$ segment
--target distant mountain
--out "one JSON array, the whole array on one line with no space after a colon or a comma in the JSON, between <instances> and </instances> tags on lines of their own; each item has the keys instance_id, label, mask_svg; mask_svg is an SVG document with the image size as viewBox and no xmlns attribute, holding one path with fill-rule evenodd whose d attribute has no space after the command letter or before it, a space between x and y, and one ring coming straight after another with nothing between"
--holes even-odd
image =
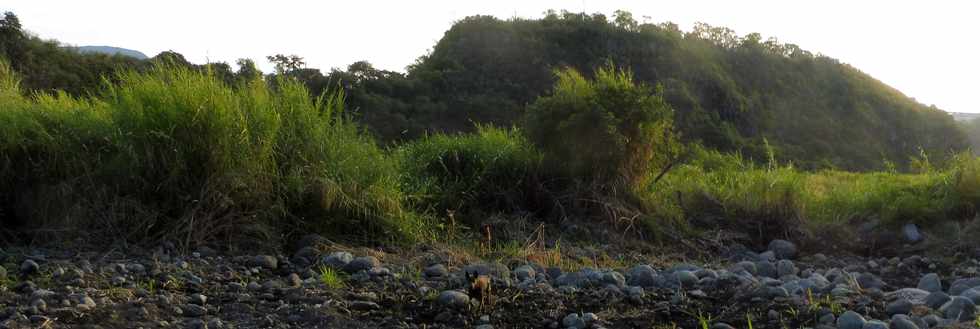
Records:
<instances>
[{"instance_id":1,"label":"distant mountain","mask_svg":"<svg viewBox=\"0 0 980 329\"><path fill-rule=\"evenodd\" d=\"M143 53L139 51L128 49L116 47L106 46L81 46L76 48L79 52L84 53L101 53L111 55L115 55L117 54L143 60L150 58Z\"/></svg>"},{"instance_id":2,"label":"distant mountain","mask_svg":"<svg viewBox=\"0 0 980 329\"><path fill-rule=\"evenodd\" d=\"M972 121L972 120L980 118L980 113L971 113L953 112L948 113L957 121L961 122L968 121Z\"/></svg>"}]
</instances>

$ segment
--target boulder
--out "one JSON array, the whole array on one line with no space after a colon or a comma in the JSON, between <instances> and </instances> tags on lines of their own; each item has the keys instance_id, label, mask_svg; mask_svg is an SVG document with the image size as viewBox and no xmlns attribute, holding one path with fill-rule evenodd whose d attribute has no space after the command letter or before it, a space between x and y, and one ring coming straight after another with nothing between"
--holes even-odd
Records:
<instances>
[{"instance_id":1,"label":"boulder","mask_svg":"<svg viewBox=\"0 0 980 329\"><path fill-rule=\"evenodd\" d=\"M864 328L866 321L861 315L855 312L851 311L845 311L837 320L837 329L860 329Z\"/></svg>"},{"instance_id":2,"label":"boulder","mask_svg":"<svg viewBox=\"0 0 980 329\"><path fill-rule=\"evenodd\" d=\"M902 236L905 242L914 244L919 242L923 240L923 237L918 228L916 224L909 223L902 226Z\"/></svg>"},{"instance_id":3,"label":"boulder","mask_svg":"<svg viewBox=\"0 0 980 329\"><path fill-rule=\"evenodd\" d=\"M956 296L940 307L939 312L947 319L951 319L961 321L969 321L975 318L976 306L974 302L968 298L961 296Z\"/></svg>"},{"instance_id":4,"label":"boulder","mask_svg":"<svg viewBox=\"0 0 980 329\"><path fill-rule=\"evenodd\" d=\"M794 259L797 254L797 248L795 244L789 241L776 239L770 242L768 246L768 251L772 251L776 258L777 259Z\"/></svg>"},{"instance_id":5,"label":"boulder","mask_svg":"<svg viewBox=\"0 0 980 329\"><path fill-rule=\"evenodd\" d=\"M930 273L925 275L920 279L918 283L917 288L930 292L935 292L942 291L942 284L939 277L937 273Z\"/></svg>"},{"instance_id":6,"label":"boulder","mask_svg":"<svg viewBox=\"0 0 980 329\"><path fill-rule=\"evenodd\" d=\"M647 288L656 286L656 281L657 275L654 269L648 265L639 265L630 269L627 273L627 284L631 286L637 286Z\"/></svg>"}]
</instances>

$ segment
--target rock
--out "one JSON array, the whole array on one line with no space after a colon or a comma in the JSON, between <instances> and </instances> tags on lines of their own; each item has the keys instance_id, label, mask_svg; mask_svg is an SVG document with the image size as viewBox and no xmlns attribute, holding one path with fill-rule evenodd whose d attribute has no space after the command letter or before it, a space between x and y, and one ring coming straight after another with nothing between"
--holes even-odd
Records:
<instances>
[{"instance_id":1,"label":"rock","mask_svg":"<svg viewBox=\"0 0 980 329\"><path fill-rule=\"evenodd\" d=\"M888 304L885 309L886 313L890 316L898 314L907 314L911 312L913 305L910 301L903 299L899 299Z\"/></svg>"},{"instance_id":2,"label":"rock","mask_svg":"<svg viewBox=\"0 0 980 329\"><path fill-rule=\"evenodd\" d=\"M897 315L892 318L890 325L890 329L919 329L921 328L906 315Z\"/></svg>"},{"instance_id":3,"label":"rock","mask_svg":"<svg viewBox=\"0 0 980 329\"><path fill-rule=\"evenodd\" d=\"M536 274L535 270L532 266L528 265L523 265L518 267L514 270L514 274L518 281L523 281L534 278Z\"/></svg>"},{"instance_id":4,"label":"rock","mask_svg":"<svg viewBox=\"0 0 980 329\"><path fill-rule=\"evenodd\" d=\"M562 319L562 324L564 328L572 328L585 329L586 325L585 321L576 313L571 313L567 315Z\"/></svg>"},{"instance_id":5,"label":"rock","mask_svg":"<svg viewBox=\"0 0 980 329\"><path fill-rule=\"evenodd\" d=\"M831 312L829 312L819 317L818 322L819 324L827 326L833 326L833 325L836 320L836 316Z\"/></svg>"},{"instance_id":6,"label":"rock","mask_svg":"<svg viewBox=\"0 0 980 329\"><path fill-rule=\"evenodd\" d=\"M943 314L945 318L961 321L968 321L973 319L976 311L976 305L968 298L960 296L956 296L939 308L939 312Z\"/></svg>"},{"instance_id":7,"label":"rock","mask_svg":"<svg viewBox=\"0 0 980 329\"><path fill-rule=\"evenodd\" d=\"M315 261L319 253L317 249L313 247L303 247L295 252L293 256L294 261L301 260L305 262L304 264L308 265L314 261Z\"/></svg>"},{"instance_id":8,"label":"rock","mask_svg":"<svg viewBox=\"0 0 980 329\"><path fill-rule=\"evenodd\" d=\"M208 325L209 329L222 329L226 327L223 322L223 321L217 318L212 318L212 319L208 321Z\"/></svg>"},{"instance_id":9,"label":"rock","mask_svg":"<svg viewBox=\"0 0 980 329\"><path fill-rule=\"evenodd\" d=\"M347 266L354 258L352 254L348 252L340 251L336 251L338 252L333 252L326 256L321 259L322 264L336 270L340 270Z\"/></svg>"},{"instance_id":10,"label":"rock","mask_svg":"<svg viewBox=\"0 0 980 329\"><path fill-rule=\"evenodd\" d=\"M942 291L942 284L939 277L937 273L929 273L922 277L919 281L917 288L930 292L935 292Z\"/></svg>"},{"instance_id":11,"label":"rock","mask_svg":"<svg viewBox=\"0 0 980 329\"><path fill-rule=\"evenodd\" d=\"M925 304L926 300L930 293L924 290L919 289L915 288L904 288L892 292L886 293L885 296L890 300L899 300L899 299L908 301L912 304Z\"/></svg>"},{"instance_id":12,"label":"rock","mask_svg":"<svg viewBox=\"0 0 980 329\"><path fill-rule=\"evenodd\" d=\"M929 328L937 327L939 324L943 322L941 318L937 315L933 314L931 314L922 318L922 319L926 324Z\"/></svg>"},{"instance_id":13,"label":"rock","mask_svg":"<svg viewBox=\"0 0 980 329\"><path fill-rule=\"evenodd\" d=\"M861 315L853 311L846 311L838 318L837 323L837 329L860 329L864 328L866 321Z\"/></svg>"},{"instance_id":14,"label":"rock","mask_svg":"<svg viewBox=\"0 0 980 329\"><path fill-rule=\"evenodd\" d=\"M693 272L685 270L681 270L683 271L678 271L674 273L675 277L682 287L687 288L694 287L698 282L698 278Z\"/></svg>"},{"instance_id":15,"label":"rock","mask_svg":"<svg viewBox=\"0 0 980 329\"><path fill-rule=\"evenodd\" d=\"M881 279L874 275L869 273L862 273L855 279L861 288L866 289L881 289L884 287L884 283Z\"/></svg>"},{"instance_id":16,"label":"rock","mask_svg":"<svg viewBox=\"0 0 980 329\"><path fill-rule=\"evenodd\" d=\"M765 251L765 252L758 254L757 261L768 261L772 262L777 260L775 253L772 251Z\"/></svg>"},{"instance_id":17,"label":"rock","mask_svg":"<svg viewBox=\"0 0 980 329\"><path fill-rule=\"evenodd\" d=\"M203 306L192 304L187 304L182 309L184 314L191 317L204 317L207 313L207 309Z\"/></svg>"},{"instance_id":18,"label":"rock","mask_svg":"<svg viewBox=\"0 0 980 329\"><path fill-rule=\"evenodd\" d=\"M28 260L23 261L20 267L20 274L24 276L31 275L39 271L39 267L38 263L30 259L26 259Z\"/></svg>"},{"instance_id":19,"label":"rock","mask_svg":"<svg viewBox=\"0 0 980 329\"><path fill-rule=\"evenodd\" d=\"M295 273L292 273L287 276L286 281L286 285L287 283L289 287L297 288L302 286L303 282L299 275Z\"/></svg>"},{"instance_id":20,"label":"rock","mask_svg":"<svg viewBox=\"0 0 980 329\"><path fill-rule=\"evenodd\" d=\"M749 261L743 261L736 264L735 267L743 270L753 275L757 274L757 270L756 263ZM735 269L732 270L735 271Z\"/></svg>"},{"instance_id":21,"label":"rock","mask_svg":"<svg viewBox=\"0 0 980 329\"><path fill-rule=\"evenodd\" d=\"M956 296L968 289L980 286L980 277L969 278L959 279L953 282L950 287L948 293L952 296Z\"/></svg>"},{"instance_id":22,"label":"rock","mask_svg":"<svg viewBox=\"0 0 980 329\"><path fill-rule=\"evenodd\" d=\"M440 304L446 307L455 308L463 308L467 306L469 302L469 296L462 292L454 290L448 290L441 292L437 299Z\"/></svg>"},{"instance_id":23,"label":"rock","mask_svg":"<svg viewBox=\"0 0 980 329\"><path fill-rule=\"evenodd\" d=\"M356 273L362 271L367 271L375 267L380 267L380 261L376 258L372 256L363 256L361 257L356 257L351 261L344 267L344 271L351 273Z\"/></svg>"},{"instance_id":24,"label":"rock","mask_svg":"<svg viewBox=\"0 0 980 329\"><path fill-rule=\"evenodd\" d=\"M252 258L249 263L250 266L259 267L273 270L278 268L278 261L276 257L268 255L259 255Z\"/></svg>"},{"instance_id":25,"label":"rock","mask_svg":"<svg viewBox=\"0 0 980 329\"><path fill-rule=\"evenodd\" d=\"M589 312L582 314L582 320L587 324L585 325L590 325L594 323L598 322L599 319L597 315L593 313Z\"/></svg>"},{"instance_id":26,"label":"rock","mask_svg":"<svg viewBox=\"0 0 980 329\"><path fill-rule=\"evenodd\" d=\"M923 240L923 237L918 228L916 224L912 223L907 223L902 228L902 237L904 238L905 242L913 244L917 243Z\"/></svg>"},{"instance_id":27,"label":"rock","mask_svg":"<svg viewBox=\"0 0 980 329\"><path fill-rule=\"evenodd\" d=\"M554 282L557 287L563 287L567 286L579 288L583 287L588 282L588 278L580 272L572 272L563 274L557 278Z\"/></svg>"},{"instance_id":28,"label":"rock","mask_svg":"<svg viewBox=\"0 0 980 329\"><path fill-rule=\"evenodd\" d=\"M619 288L626 286L626 281L625 277L621 274L613 271L603 273L601 279L601 283L607 285L613 285Z\"/></svg>"},{"instance_id":29,"label":"rock","mask_svg":"<svg viewBox=\"0 0 980 329\"><path fill-rule=\"evenodd\" d=\"M206 304L207 302L207 298L205 295L199 294L191 294L189 298L189 303L196 305L200 305L202 306Z\"/></svg>"},{"instance_id":30,"label":"rock","mask_svg":"<svg viewBox=\"0 0 980 329\"><path fill-rule=\"evenodd\" d=\"M768 250L773 252L777 260L778 259L794 259L797 254L797 249L796 245L791 242L784 240L778 240L778 239L770 242L768 246Z\"/></svg>"},{"instance_id":31,"label":"rock","mask_svg":"<svg viewBox=\"0 0 980 329\"><path fill-rule=\"evenodd\" d=\"M784 259L778 261L776 265L777 273L778 277L782 277L790 275L797 275L798 271L795 265L791 260Z\"/></svg>"},{"instance_id":32,"label":"rock","mask_svg":"<svg viewBox=\"0 0 980 329\"><path fill-rule=\"evenodd\" d=\"M630 269L627 273L627 284L631 286L638 286L646 288L655 286L657 274L651 266L647 265L639 265Z\"/></svg>"},{"instance_id":33,"label":"rock","mask_svg":"<svg viewBox=\"0 0 980 329\"><path fill-rule=\"evenodd\" d=\"M941 291L937 292L934 292L928 295L925 300L925 305L933 309L939 309L943 305L949 301L950 301L951 297L947 294Z\"/></svg>"},{"instance_id":34,"label":"rock","mask_svg":"<svg viewBox=\"0 0 980 329\"><path fill-rule=\"evenodd\" d=\"M778 272L776 266L772 262L768 261L760 261L755 264L757 269L758 275L762 277L774 278L778 278Z\"/></svg>"},{"instance_id":35,"label":"rock","mask_svg":"<svg viewBox=\"0 0 980 329\"><path fill-rule=\"evenodd\" d=\"M476 326L475 325L474 329L494 329L494 327L490 324L484 324Z\"/></svg>"},{"instance_id":36,"label":"rock","mask_svg":"<svg viewBox=\"0 0 980 329\"><path fill-rule=\"evenodd\" d=\"M374 302L364 301L354 301L350 303L350 309L358 311L368 311L379 310L381 306Z\"/></svg>"},{"instance_id":37,"label":"rock","mask_svg":"<svg viewBox=\"0 0 980 329\"><path fill-rule=\"evenodd\" d=\"M449 273L447 268L442 264L437 264L430 266L425 269L423 274L428 278L440 278L447 277Z\"/></svg>"},{"instance_id":38,"label":"rock","mask_svg":"<svg viewBox=\"0 0 980 329\"><path fill-rule=\"evenodd\" d=\"M463 270L464 273L474 273L478 275L483 275L490 276L496 279L502 279L510 277L510 272L508 267L502 264L498 263L478 263L465 266Z\"/></svg>"},{"instance_id":39,"label":"rock","mask_svg":"<svg viewBox=\"0 0 980 329\"><path fill-rule=\"evenodd\" d=\"M561 268L557 267L548 267L545 271L548 278L552 279L552 280L557 278L563 274Z\"/></svg>"},{"instance_id":40,"label":"rock","mask_svg":"<svg viewBox=\"0 0 980 329\"><path fill-rule=\"evenodd\" d=\"M863 326L862 329L889 329L888 324L878 320L869 320L871 321L867 321Z\"/></svg>"},{"instance_id":41,"label":"rock","mask_svg":"<svg viewBox=\"0 0 980 329\"><path fill-rule=\"evenodd\" d=\"M97 305L94 299L86 295L75 295L76 308L83 310L90 310L96 307Z\"/></svg>"},{"instance_id":42,"label":"rock","mask_svg":"<svg viewBox=\"0 0 980 329\"><path fill-rule=\"evenodd\" d=\"M186 328L191 329L208 329L208 325L203 320L199 319L191 319L187 321Z\"/></svg>"},{"instance_id":43,"label":"rock","mask_svg":"<svg viewBox=\"0 0 980 329\"><path fill-rule=\"evenodd\" d=\"M710 329L735 329L734 327L726 323L720 322L714 323L716 324L711 325Z\"/></svg>"},{"instance_id":44,"label":"rock","mask_svg":"<svg viewBox=\"0 0 980 329\"><path fill-rule=\"evenodd\" d=\"M980 288L971 288L961 293L960 296L962 296L968 298L976 304L980 303Z\"/></svg>"}]
</instances>

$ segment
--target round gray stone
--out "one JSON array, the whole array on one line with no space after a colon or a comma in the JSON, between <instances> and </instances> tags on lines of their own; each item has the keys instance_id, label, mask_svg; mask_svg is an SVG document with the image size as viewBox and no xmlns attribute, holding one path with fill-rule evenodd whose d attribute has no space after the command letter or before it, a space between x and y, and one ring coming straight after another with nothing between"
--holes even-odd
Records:
<instances>
[{"instance_id":1,"label":"round gray stone","mask_svg":"<svg viewBox=\"0 0 980 329\"><path fill-rule=\"evenodd\" d=\"M855 312L851 311L846 311L838 318L837 323L837 329L862 329L867 321L861 315Z\"/></svg>"},{"instance_id":2,"label":"round gray stone","mask_svg":"<svg viewBox=\"0 0 980 329\"><path fill-rule=\"evenodd\" d=\"M375 267L379 267L381 263L378 259L372 256L364 256L360 257L356 257L349 263L344 267L344 271L351 273L356 273L362 271L367 271Z\"/></svg>"},{"instance_id":3,"label":"round gray stone","mask_svg":"<svg viewBox=\"0 0 980 329\"><path fill-rule=\"evenodd\" d=\"M910 301L904 299L900 299L889 303L886 307L886 313L890 316L898 314L907 314L912 311L913 305Z\"/></svg>"},{"instance_id":4,"label":"round gray stone","mask_svg":"<svg viewBox=\"0 0 980 329\"><path fill-rule=\"evenodd\" d=\"M929 273L924 276L920 279L918 283L917 288L930 292L942 291L942 284L938 274L934 273Z\"/></svg>"},{"instance_id":5,"label":"round gray stone","mask_svg":"<svg viewBox=\"0 0 980 329\"><path fill-rule=\"evenodd\" d=\"M773 252L777 260L778 259L794 259L797 254L797 248L795 244L789 241L776 239L770 242L768 246L768 250Z\"/></svg>"},{"instance_id":6,"label":"round gray stone","mask_svg":"<svg viewBox=\"0 0 980 329\"><path fill-rule=\"evenodd\" d=\"M949 295L941 291L937 291L939 292L934 292L928 295L925 300L925 305L933 309L938 309L950 300L951 298Z\"/></svg>"},{"instance_id":7,"label":"round gray stone","mask_svg":"<svg viewBox=\"0 0 980 329\"><path fill-rule=\"evenodd\" d=\"M341 251L337 251L329 254L321 259L321 263L327 266L336 270L340 270L347 266L354 258L352 254L348 252Z\"/></svg>"},{"instance_id":8,"label":"round gray stone","mask_svg":"<svg viewBox=\"0 0 980 329\"><path fill-rule=\"evenodd\" d=\"M647 265L639 265L630 269L627 273L627 285L634 286L646 287L646 288L655 286L657 274L651 266Z\"/></svg>"},{"instance_id":9,"label":"round gray stone","mask_svg":"<svg viewBox=\"0 0 980 329\"><path fill-rule=\"evenodd\" d=\"M960 321L968 321L973 319L976 311L976 305L968 298L961 296L956 296L939 308L939 312L943 314L946 319L952 319Z\"/></svg>"},{"instance_id":10,"label":"round gray stone","mask_svg":"<svg viewBox=\"0 0 980 329\"><path fill-rule=\"evenodd\" d=\"M462 292L454 290L449 290L441 292L437 299L440 304L446 307L455 308L463 308L467 306L469 302L469 296Z\"/></svg>"},{"instance_id":11,"label":"round gray stone","mask_svg":"<svg viewBox=\"0 0 980 329\"><path fill-rule=\"evenodd\" d=\"M436 264L426 268L424 271L424 275L429 278L439 278L448 276L449 273L447 268L442 264Z\"/></svg>"}]
</instances>

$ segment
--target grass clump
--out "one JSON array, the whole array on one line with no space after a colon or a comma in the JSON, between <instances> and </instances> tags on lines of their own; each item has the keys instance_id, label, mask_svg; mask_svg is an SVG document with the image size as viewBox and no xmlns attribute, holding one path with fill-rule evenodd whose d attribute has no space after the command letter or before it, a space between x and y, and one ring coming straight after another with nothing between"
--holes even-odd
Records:
<instances>
[{"instance_id":1,"label":"grass clump","mask_svg":"<svg viewBox=\"0 0 980 329\"><path fill-rule=\"evenodd\" d=\"M541 168L542 157L519 130L479 125L475 133L456 135L435 134L403 145L396 151L402 171L404 188L411 192L420 208L442 214L448 211L463 213L474 212L509 212L539 209L536 191Z\"/></svg>"},{"instance_id":2,"label":"grass clump","mask_svg":"<svg viewBox=\"0 0 980 329\"><path fill-rule=\"evenodd\" d=\"M104 94L89 98L74 98L63 94L22 96L7 64L0 64L0 149L0 197L7 206L0 213L5 224L10 223L35 228L68 228L107 232L134 240L178 238L187 243L248 234L269 237L295 230L343 234L359 234L369 239L411 240L422 237L424 222L403 206L396 162L343 115L343 94L338 92L314 99L298 81L280 80L275 90L259 79L232 88L213 75L178 67L160 66L143 73L121 73L118 84L108 84Z\"/></svg>"},{"instance_id":3,"label":"grass clump","mask_svg":"<svg viewBox=\"0 0 980 329\"><path fill-rule=\"evenodd\" d=\"M319 271L319 278L320 282L324 284L328 288L332 290L336 290L342 288L344 284L344 280L342 276L339 272L332 268L326 266L322 266Z\"/></svg>"}]
</instances>

